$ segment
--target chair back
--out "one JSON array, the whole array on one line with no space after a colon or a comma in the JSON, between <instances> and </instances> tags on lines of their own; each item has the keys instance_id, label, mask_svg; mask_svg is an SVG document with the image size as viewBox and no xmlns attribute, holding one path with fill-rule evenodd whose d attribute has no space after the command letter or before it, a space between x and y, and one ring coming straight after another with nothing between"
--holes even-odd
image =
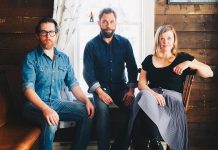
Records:
<instances>
[{"instance_id":1,"label":"chair back","mask_svg":"<svg viewBox=\"0 0 218 150\"><path fill-rule=\"evenodd\" d=\"M193 80L194 80L194 75L187 75L185 80L183 89L183 93L182 98L183 96L183 102L185 109L186 113L188 110L188 108L190 96L191 89Z\"/></svg>"}]
</instances>

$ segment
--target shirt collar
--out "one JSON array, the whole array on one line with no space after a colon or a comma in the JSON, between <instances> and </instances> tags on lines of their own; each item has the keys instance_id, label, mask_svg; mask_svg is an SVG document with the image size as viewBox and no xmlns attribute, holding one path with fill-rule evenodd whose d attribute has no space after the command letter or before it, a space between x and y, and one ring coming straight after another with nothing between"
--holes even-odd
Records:
<instances>
[{"instance_id":1,"label":"shirt collar","mask_svg":"<svg viewBox=\"0 0 218 150\"><path fill-rule=\"evenodd\" d=\"M40 44L37 48L38 53L41 57L44 53L45 54L43 49L41 45ZM60 52L58 51L56 47L54 47L54 53L56 57L59 56L60 56Z\"/></svg>"}]
</instances>

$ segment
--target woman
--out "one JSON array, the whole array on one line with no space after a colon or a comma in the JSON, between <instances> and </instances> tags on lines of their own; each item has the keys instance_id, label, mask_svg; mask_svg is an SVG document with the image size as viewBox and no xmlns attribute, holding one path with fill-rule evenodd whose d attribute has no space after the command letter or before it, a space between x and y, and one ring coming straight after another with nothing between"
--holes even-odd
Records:
<instances>
[{"instance_id":1,"label":"woman","mask_svg":"<svg viewBox=\"0 0 218 150\"><path fill-rule=\"evenodd\" d=\"M150 147L154 150L162 150L163 148L159 141L161 136L171 149L178 150L187 150L187 146L188 138L186 117L182 100L183 83L187 74L195 74L205 78L213 76L213 72L209 66L198 61L192 56L186 53L177 53L177 36L174 28L170 25L164 25L159 27L155 35L155 39L154 54L146 57L142 63L142 67L139 79L138 86L140 92L137 96L134 104L133 111L134 114L130 123L130 132L134 126L132 134L133 138L133 146L135 150L145 150L147 146L150 139Z\"/></svg>"}]
</instances>

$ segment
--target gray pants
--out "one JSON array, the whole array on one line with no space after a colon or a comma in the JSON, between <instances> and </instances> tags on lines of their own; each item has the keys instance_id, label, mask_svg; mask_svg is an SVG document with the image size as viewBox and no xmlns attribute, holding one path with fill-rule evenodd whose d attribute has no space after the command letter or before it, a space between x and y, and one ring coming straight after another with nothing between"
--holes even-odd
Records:
<instances>
[{"instance_id":1,"label":"gray pants","mask_svg":"<svg viewBox=\"0 0 218 150\"><path fill-rule=\"evenodd\" d=\"M157 126L161 135L164 140L172 149L177 150L187 150L188 140L188 134L186 116L182 100L182 94L178 92L170 90L162 89L163 93L162 94L165 99L166 102L166 106L162 107L158 105L154 96L147 90L142 90L137 96L133 106L133 113L129 123L129 134L130 136L132 130L133 124L140 107Z\"/></svg>"}]
</instances>

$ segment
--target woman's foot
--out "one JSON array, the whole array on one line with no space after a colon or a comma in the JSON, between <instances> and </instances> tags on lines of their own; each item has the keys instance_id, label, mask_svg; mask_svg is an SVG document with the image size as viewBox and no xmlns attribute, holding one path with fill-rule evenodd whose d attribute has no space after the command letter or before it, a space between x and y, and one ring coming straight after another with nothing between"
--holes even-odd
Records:
<instances>
[{"instance_id":1,"label":"woman's foot","mask_svg":"<svg viewBox=\"0 0 218 150\"><path fill-rule=\"evenodd\" d=\"M143 138L145 139L141 139L133 140L132 142L132 146L131 147L135 150L149 150L149 139L147 138Z\"/></svg>"},{"instance_id":2,"label":"woman's foot","mask_svg":"<svg viewBox=\"0 0 218 150\"><path fill-rule=\"evenodd\" d=\"M155 138L151 140L150 146L152 150L164 150L162 145L159 139L157 138Z\"/></svg>"},{"instance_id":3,"label":"woman's foot","mask_svg":"<svg viewBox=\"0 0 218 150\"><path fill-rule=\"evenodd\" d=\"M166 150L171 150L169 146L167 144L167 146Z\"/></svg>"}]
</instances>

